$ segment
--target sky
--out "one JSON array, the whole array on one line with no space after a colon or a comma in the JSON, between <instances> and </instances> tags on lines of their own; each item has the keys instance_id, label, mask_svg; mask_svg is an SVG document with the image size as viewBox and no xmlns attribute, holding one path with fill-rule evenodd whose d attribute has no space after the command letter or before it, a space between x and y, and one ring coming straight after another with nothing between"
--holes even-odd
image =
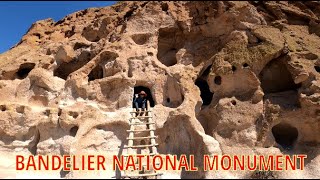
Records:
<instances>
[{"instance_id":1,"label":"sky","mask_svg":"<svg viewBox=\"0 0 320 180\"><path fill-rule=\"evenodd\" d=\"M116 3L116 1L10 1L0 1L0 54L8 50L17 43L18 43L23 36L35 21L51 18L56 22L61 19L67 15L77 11L82 10L93 7L102 7L111 5Z\"/></svg>"}]
</instances>

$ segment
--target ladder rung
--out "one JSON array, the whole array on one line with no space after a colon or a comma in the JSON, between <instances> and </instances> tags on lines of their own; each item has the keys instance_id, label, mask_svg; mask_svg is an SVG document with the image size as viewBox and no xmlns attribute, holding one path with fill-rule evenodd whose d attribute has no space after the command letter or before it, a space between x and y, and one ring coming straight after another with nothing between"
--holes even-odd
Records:
<instances>
[{"instance_id":1,"label":"ladder rung","mask_svg":"<svg viewBox=\"0 0 320 180\"><path fill-rule=\"evenodd\" d=\"M137 119L148 118L152 118L152 116L139 116L137 117L132 117L129 119Z\"/></svg>"},{"instance_id":2,"label":"ladder rung","mask_svg":"<svg viewBox=\"0 0 320 180\"><path fill-rule=\"evenodd\" d=\"M150 174L137 174L127 175L121 176L122 178L129 177L127 178L134 177L139 177L154 176L158 176L164 174L162 173L152 173Z\"/></svg>"},{"instance_id":3,"label":"ladder rung","mask_svg":"<svg viewBox=\"0 0 320 180\"><path fill-rule=\"evenodd\" d=\"M127 140L135 140L138 139L136 140L141 139L151 139L158 138L158 136L149 136L147 137L139 137L127 138Z\"/></svg>"},{"instance_id":4,"label":"ladder rung","mask_svg":"<svg viewBox=\"0 0 320 180\"><path fill-rule=\"evenodd\" d=\"M144 125L151 124L155 124L155 122L141 122L139 123L129 123L129 125Z\"/></svg>"},{"instance_id":5,"label":"ladder rung","mask_svg":"<svg viewBox=\"0 0 320 180\"><path fill-rule=\"evenodd\" d=\"M151 131L155 131L155 129L146 129L144 130L125 130L128 132L144 132Z\"/></svg>"},{"instance_id":6,"label":"ladder rung","mask_svg":"<svg viewBox=\"0 0 320 180\"><path fill-rule=\"evenodd\" d=\"M141 112L139 113L144 112L151 112L151 110L146 110L148 111L132 111L129 113L136 113Z\"/></svg>"},{"instance_id":7,"label":"ladder rung","mask_svg":"<svg viewBox=\"0 0 320 180\"><path fill-rule=\"evenodd\" d=\"M158 146L158 144L151 144L149 145L136 145L128 146L124 146L124 148L137 148L150 147Z\"/></svg>"}]
</instances>

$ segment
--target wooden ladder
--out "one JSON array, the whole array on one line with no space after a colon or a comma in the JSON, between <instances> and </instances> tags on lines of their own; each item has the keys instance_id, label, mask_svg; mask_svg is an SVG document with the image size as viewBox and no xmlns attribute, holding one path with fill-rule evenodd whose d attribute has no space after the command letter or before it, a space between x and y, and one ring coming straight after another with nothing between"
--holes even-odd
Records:
<instances>
[{"instance_id":1,"label":"wooden ladder","mask_svg":"<svg viewBox=\"0 0 320 180\"><path fill-rule=\"evenodd\" d=\"M130 112L131 116L129 123L130 128L131 129L127 130L128 134L129 134L127 138L129 144L123 148L127 149L127 155L123 156L127 158L130 156L136 156L133 154L139 154L150 156L154 156L158 154L157 149L157 145L156 140L157 136L155 134L155 122L153 121L152 112L149 101L147 101L147 108L139 112L137 112L135 108ZM121 178L135 178L133 179L139 178L156 179L161 178L162 173L156 172L155 170L151 170L147 172L143 170L142 171L132 170L128 172L128 170L123 172L126 175L121 175ZM150 144L135 145L133 143L138 140L146 140ZM148 148L149 150L147 153L142 154L141 148ZM146 133L144 132L149 132L147 136L137 136L137 134L142 133ZM139 126L145 126L145 129L135 129ZM137 152L132 152L134 148ZM141 166L146 167L146 163ZM138 153L139 148L141 152ZM149 148L151 148L151 152L150 152Z\"/></svg>"}]
</instances>

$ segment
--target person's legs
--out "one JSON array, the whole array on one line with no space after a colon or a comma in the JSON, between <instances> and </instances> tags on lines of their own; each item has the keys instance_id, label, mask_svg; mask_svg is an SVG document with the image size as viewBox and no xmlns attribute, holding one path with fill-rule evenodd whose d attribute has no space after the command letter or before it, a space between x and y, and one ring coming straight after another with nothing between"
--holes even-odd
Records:
<instances>
[{"instance_id":1,"label":"person's legs","mask_svg":"<svg viewBox=\"0 0 320 180\"><path fill-rule=\"evenodd\" d=\"M146 112L146 108L145 103L142 103L142 111L143 111L141 115L142 116L144 116L146 114L145 110Z\"/></svg>"},{"instance_id":2,"label":"person's legs","mask_svg":"<svg viewBox=\"0 0 320 180\"><path fill-rule=\"evenodd\" d=\"M136 116L139 116L139 113L140 109L139 111L139 105L137 101L135 101L135 105L136 111L137 111Z\"/></svg>"}]
</instances>

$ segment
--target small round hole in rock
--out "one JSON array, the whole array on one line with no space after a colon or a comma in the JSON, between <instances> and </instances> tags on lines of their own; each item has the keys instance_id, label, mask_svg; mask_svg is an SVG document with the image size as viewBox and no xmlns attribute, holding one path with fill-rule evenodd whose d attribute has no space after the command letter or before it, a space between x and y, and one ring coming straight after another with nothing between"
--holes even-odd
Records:
<instances>
[{"instance_id":1,"label":"small round hole in rock","mask_svg":"<svg viewBox=\"0 0 320 180\"><path fill-rule=\"evenodd\" d=\"M216 76L214 79L214 83L218 85L222 85L221 84L222 79L221 76Z\"/></svg>"},{"instance_id":2,"label":"small round hole in rock","mask_svg":"<svg viewBox=\"0 0 320 180\"><path fill-rule=\"evenodd\" d=\"M58 111L58 116L61 116L62 112L62 109L59 108Z\"/></svg>"},{"instance_id":3,"label":"small round hole in rock","mask_svg":"<svg viewBox=\"0 0 320 180\"><path fill-rule=\"evenodd\" d=\"M320 66L314 66L315 70L320 73Z\"/></svg>"},{"instance_id":4,"label":"small round hole in rock","mask_svg":"<svg viewBox=\"0 0 320 180\"><path fill-rule=\"evenodd\" d=\"M50 114L50 110L48 109L43 112L43 114L47 116L51 115Z\"/></svg>"},{"instance_id":5,"label":"small round hole in rock","mask_svg":"<svg viewBox=\"0 0 320 180\"><path fill-rule=\"evenodd\" d=\"M243 68L246 68L250 66L246 63L244 63L243 66Z\"/></svg>"},{"instance_id":6,"label":"small round hole in rock","mask_svg":"<svg viewBox=\"0 0 320 180\"><path fill-rule=\"evenodd\" d=\"M238 103L234 100L233 100L230 102L234 105L236 105Z\"/></svg>"},{"instance_id":7,"label":"small round hole in rock","mask_svg":"<svg viewBox=\"0 0 320 180\"><path fill-rule=\"evenodd\" d=\"M236 67L234 66L232 66L232 70L233 72L236 71Z\"/></svg>"},{"instance_id":8,"label":"small round hole in rock","mask_svg":"<svg viewBox=\"0 0 320 180\"><path fill-rule=\"evenodd\" d=\"M70 131L70 135L74 137L76 136L78 130L78 126L75 126L71 128Z\"/></svg>"},{"instance_id":9,"label":"small round hole in rock","mask_svg":"<svg viewBox=\"0 0 320 180\"><path fill-rule=\"evenodd\" d=\"M170 98L168 98L166 99L167 103L170 103Z\"/></svg>"},{"instance_id":10,"label":"small round hole in rock","mask_svg":"<svg viewBox=\"0 0 320 180\"><path fill-rule=\"evenodd\" d=\"M5 105L1 105L0 107L1 111L6 111L6 106Z\"/></svg>"}]
</instances>

